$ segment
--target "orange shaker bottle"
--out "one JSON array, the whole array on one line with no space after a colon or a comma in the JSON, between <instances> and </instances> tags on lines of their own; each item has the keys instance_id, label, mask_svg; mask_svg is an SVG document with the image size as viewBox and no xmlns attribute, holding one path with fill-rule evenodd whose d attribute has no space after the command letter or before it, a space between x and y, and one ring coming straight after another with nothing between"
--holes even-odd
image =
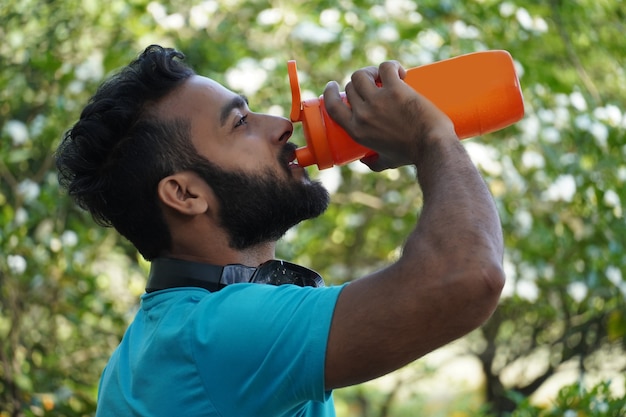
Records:
<instances>
[{"instance_id":1,"label":"orange shaker bottle","mask_svg":"<svg viewBox=\"0 0 626 417\"><path fill-rule=\"evenodd\" d=\"M493 50L467 54L418 67L408 69L404 81L448 115L454 124L457 135L460 139L464 139L492 132L508 126L520 120L524 114L523 98L511 55L505 50ZM343 165L362 158L375 152L358 144L337 124L331 119L325 109L323 97L302 101L295 61L288 61L288 71L292 95L292 106L290 116L292 122L302 122L306 146L296 149L296 158L301 166L317 165L320 170L337 165ZM341 95L346 100L345 93Z\"/></svg>"}]
</instances>

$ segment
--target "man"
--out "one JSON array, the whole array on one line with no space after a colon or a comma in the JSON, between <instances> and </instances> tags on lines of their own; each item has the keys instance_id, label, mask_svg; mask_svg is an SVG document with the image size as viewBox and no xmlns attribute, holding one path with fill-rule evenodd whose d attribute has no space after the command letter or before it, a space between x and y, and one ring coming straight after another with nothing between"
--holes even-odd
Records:
<instances>
[{"instance_id":1,"label":"man","mask_svg":"<svg viewBox=\"0 0 626 417\"><path fill-rule=\"evenodd\" d=\"M494 312L503 285L501 228L496 210L486 186L461 145L447 116L401 81L406 72L396 61L356 71L345 90L351 106L344 105L336 83L329 83L323 94L328 112L355 140L378 153L362 161L375 171L414 164L425 201L419 221L406 242L400 259L386 268L342 286L319 287L319 277L302 267L274 261L276 241L294 224L323 213L330 199L321 185L311 181L294 160L291 123L283 118L251 112L245 99L184 65L180 52L152 45L135 61L101 86L67 135L56 154L61 182L73 197L102 224L111 225L130 240L152 265L147 291L141 298L141 308L101 377L98 404L98 416L333 416L332 390L370 380L397 369L478 327Z\"/></svg>"}]
</instances>

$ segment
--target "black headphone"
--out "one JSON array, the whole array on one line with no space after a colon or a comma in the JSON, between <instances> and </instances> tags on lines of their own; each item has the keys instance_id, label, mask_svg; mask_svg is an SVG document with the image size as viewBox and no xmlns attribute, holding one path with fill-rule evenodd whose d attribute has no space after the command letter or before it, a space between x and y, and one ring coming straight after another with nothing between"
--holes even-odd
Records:
<instances>
[{"instance_id":1,"label":"black headphone","mask_svg":"<svg viewBox=\"0 0 626 417\"><path fill-rule=\"evenodd\" d=\"M228 285L238 283L256 283L276 285L291 284L302 286L324 287L324 282L322 278L317 272L299 265L280 260L270 260L255 268L239 264L232 264L221 266L170 258L157 258L152 261L146 289L148 293L169 288L188 287L197 287L204 288L211 292L218 291Z\"/></svg>"}]
</instances>

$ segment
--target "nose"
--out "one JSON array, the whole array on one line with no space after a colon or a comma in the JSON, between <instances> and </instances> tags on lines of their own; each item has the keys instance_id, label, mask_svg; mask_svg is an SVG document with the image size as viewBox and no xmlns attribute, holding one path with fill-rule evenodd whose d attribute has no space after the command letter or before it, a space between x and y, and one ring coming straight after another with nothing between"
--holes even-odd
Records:
<instances>
[{"instance_id":1,"label":"nose","mask_svg":"<svg viewBox=\"0 0 626 417\"><path fill-rule=\"evenodd\" d=\"M289 139L293 133L293 126L292 122L287 119L283 117L271 115L263 115L264 123L268 130L268 137L272 141L277 144L284 145Z\"/></svg>"}]
</instances>

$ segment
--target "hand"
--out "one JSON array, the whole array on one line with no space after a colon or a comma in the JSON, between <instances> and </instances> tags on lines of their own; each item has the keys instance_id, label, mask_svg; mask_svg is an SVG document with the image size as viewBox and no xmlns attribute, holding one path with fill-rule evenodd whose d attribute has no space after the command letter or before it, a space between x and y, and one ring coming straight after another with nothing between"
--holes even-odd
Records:
<instances>
[{"instance_id":1,"label":"hand","mask_svg":"<svg viewBox=\"0 0 626 417\"><path fill-rule=\"evenodd\" d=\"M458 142L452 123L448 117L429 101L419 94L403 81L407 71L396 61L383 62L379 67L367 67L355 72L345 90L349 105L345 104L340 96L338 84L330 82L324 92L324 100L327 112L353 139L364 146L378 153L361 160L373 170L378 171L399 166L418 163L421 148L430 142L453 139Z\"/></svg>"}]
</instances>

